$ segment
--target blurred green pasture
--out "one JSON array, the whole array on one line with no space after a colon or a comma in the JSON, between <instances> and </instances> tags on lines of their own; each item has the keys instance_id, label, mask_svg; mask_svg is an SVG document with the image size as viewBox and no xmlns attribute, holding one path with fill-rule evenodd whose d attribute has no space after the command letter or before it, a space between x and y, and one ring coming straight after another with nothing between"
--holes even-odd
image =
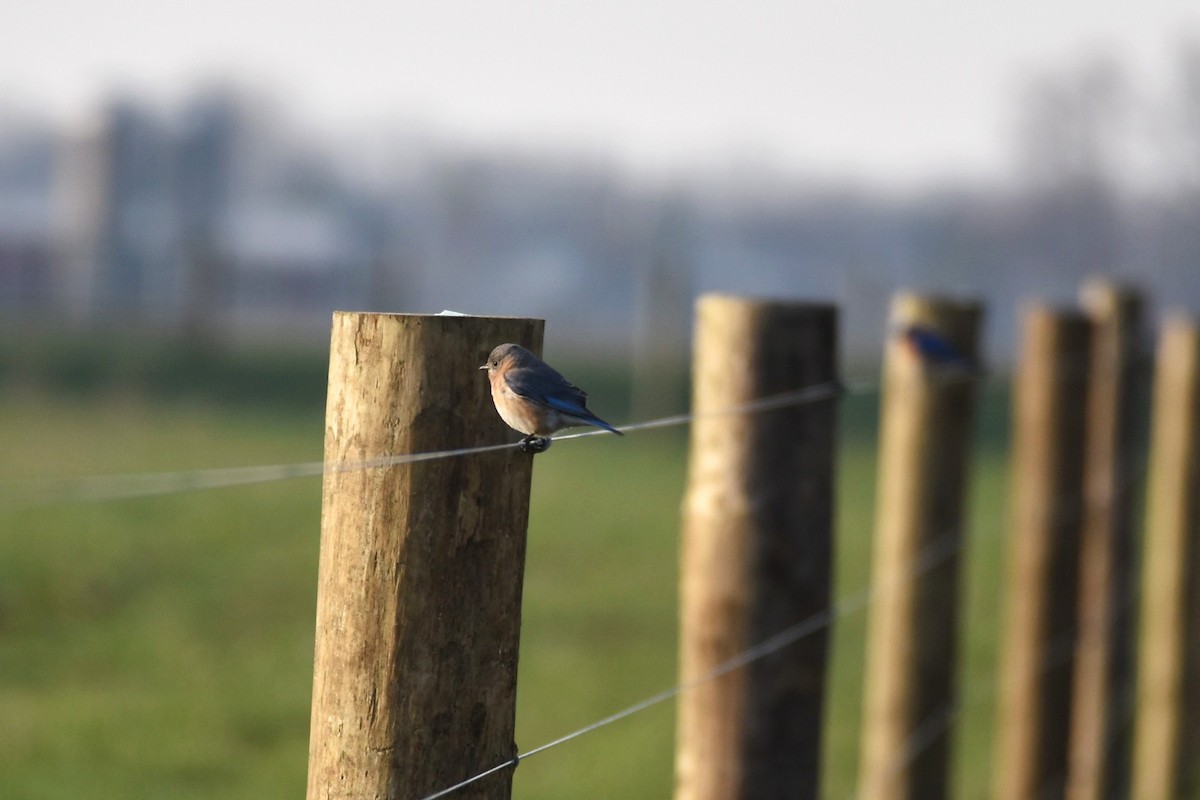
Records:
<instances>
[{"instance_id":1,"label":"blurred green pasture","mask_svg":"<svg viewBox=\"0 0 1200 800\"><path fill-rule=\"evenodd\" d=\"M6 798L278 798L304 795L320 504L319 479L305 478L252 486L93 504L34 508L0 507L0 795ZM526 751L670 686L676 681L678 516L685 475L686 428L563 442L537 460L527 562L518 705L518 745ZM12 379L0 386L0 482L17 478L287 463L321 459L322 410L316 391L289 405L270 395L229 404L186 392L122 391L95 377L100 384L57 395ZM1003 397L995 396L986 404L972 496L972 536L965 584L965 699L957 758L960 797L985 797L990 747L991 693L1003 509ZM674 707L669 701L523 762L516 773L514 796L522 800L576 797L662 798L671 795ZM865 588L874 490L874 398L848 398L843 410L836 593L843 597ZM827 798L846 798L853 792L865 615L860 611L839 620L835 629L825 758ZM596 408L621 407L593 388Z\"/></svg>"}]
</instances>

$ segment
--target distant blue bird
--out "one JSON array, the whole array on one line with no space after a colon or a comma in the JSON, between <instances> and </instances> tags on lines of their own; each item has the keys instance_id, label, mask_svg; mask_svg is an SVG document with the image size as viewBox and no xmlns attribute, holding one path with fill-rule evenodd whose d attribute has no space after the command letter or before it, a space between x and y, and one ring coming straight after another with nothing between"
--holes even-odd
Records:
<instances>
[{"instance_id":1,"label":"distant blue bird","mask_svg":"<svg viewBox=\"0 0 1200 800\"><path fill-rule=\"evenodd\" d=\"M898 333L913 355L926 363L948 367L976 368L974 360L965 355L936 330L919 324L908 324L899 328Z\"/></svg>"},{"instance_id":2,"label":"distant blue bird","mask_svg":"<svg viewBox=\"0 0 1200 800\"><path fill-rule=\"evenodd\" d=\"M526 349L516 344L506 343L495 348L480 369L488 371L492 397L499 415L509 426L526 435L521 441L521 449L540 453L550 447L549 435L564 428L579 425L592 425L623 436L620 431L588 410L586 406L587 394L568 381L558 372Z\"/></svg>"}]
</instances>

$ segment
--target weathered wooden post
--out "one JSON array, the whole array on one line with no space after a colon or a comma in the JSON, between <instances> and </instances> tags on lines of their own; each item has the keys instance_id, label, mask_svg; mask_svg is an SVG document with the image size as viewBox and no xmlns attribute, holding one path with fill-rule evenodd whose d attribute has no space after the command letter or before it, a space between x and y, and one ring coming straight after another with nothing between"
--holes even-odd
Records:
<instances>
[{"instance_id":1,"label":"weathered wooden post","mask_svg":"<svg viewBox=\"0 0 1200 800\"><path fill-rule=\"evenodd\" d=\"M952 715L956 700L956 635L958 624L958 546L965 537L963 512L977 376L967 364L977 356L977 337L981 310L978 304L901 294L892 303L893 330L909 330L913 324L933 332L960 356L956 359L916 354L908 336L892 335L885 356L879 480L872 578L874 590L869 611L859 795L872 800L939 800L947 796L950 726L929 726ZM949 554L924 568L922 557L935 549ZM915 752L912 748L917 730L923 729L922 746Z\"/></svg>"},{"instance_id":2,"label":"weathered wooden post","mask_svg":"<svg viewBox=\"0 0 1200 800\"><path fill-rule=\"evenodd\" d=\"M514 708L521 595L532 456L516 449L364 469L362 462L391 455L496 444L511 436L492 408L486 377L476 369L495 345L512 340L540 352L541 320L354 313L334 315L331 343L308 785L307 800L420 797L514 757ZM463 798L509 798L512 771L505 770L458 793Z\"/></svg>"},{"instance_id":3,"label":"weathered wooden post","mask_svg":"<svg viewBox=\"0 0 1200 800\"><path fill-rule=\"evenodd\" d=\"M1083 497L1083 464L1086 423L1083 402L1088 384L1090 323L1083 314L1033 307L1027 310L1013 403L1014 447L1011 469L1013 491L1006 598L1007 612L997 708L997 756L994 770L997 800L1051 800L1063 797L1066 784L1072 672L1077 623L1078 567Z\"/></svg>"},{"instance_id":4,"label":"weathered wooden post","mask_svg":"<svg viewBox=\"0 0 1200 800\"><path fill-rule=\"evenodd\" d=\"M1137 408L1135 402L1142 302L1138 292L1096 279L1083 286L1081 301L1094 326L1090 383L1087 395L1088 438L1085 450L1085 498L1080 559L1079 638L1074 674L1068 796L1072 800L1107 800L1127 794L1130 750L1129 705L1132 701L1133 619L1132 586L1136 559L1132 513Z\"/></svg>"},{"instance_id":5,"label":"weathered wooden post","mask_svg":"<svg viewBox=\"0 0 1200 800\"><path fill-rule=\"evenodd\" d=\"M1142 598L1140 660L1138 666L1138 706L1135 736L1133 794L1139 800L1168 800L1194 796L1200 785L1200 323L1183 316L1174 316L1164 323L1157 356L1152 444L1148 490Z\"/></svg>"},{"instance_id":6,"label":"weathered wooden post","mask_svg":"<svg viewBox=\"0 0 1200 800\"><path fill-rule=\"evenodd\" d=\"M698 682L745 649L829 608L834 489L833 476L836 431L837 313L832 306L759 301L711 295L698 301L694 360L694 408L687 493L684 506L681 576L681 683ZM679 800L722 800L818 797L828 630L823 628L762 659L684 691L679 699L675 797ZM812 394L786 406L752 413L717 413L755 400L812 386Z\"/></svg>"}]
</instances>

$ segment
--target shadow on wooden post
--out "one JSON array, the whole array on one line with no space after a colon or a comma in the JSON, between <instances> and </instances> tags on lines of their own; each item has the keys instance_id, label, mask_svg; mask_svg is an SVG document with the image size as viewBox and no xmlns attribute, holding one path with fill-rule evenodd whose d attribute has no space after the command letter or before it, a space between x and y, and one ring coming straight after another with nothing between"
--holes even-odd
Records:
<instances>
[{"instance_id":1,"label":"shadow on wooden post","mask_svg":"<svg viewBox=\"0 0 1200 800\"><path fill-rule=\"evenodd\" d=\"M1168 800L1195 796L1200 786L1200 323L1179 315L1164 322L1157 358L1152 442L1147 507L1136 734L1133 794L1139 800Z\"/></svg>"},{"instance_id":2,"label":"shadow on wooden post","mask_svg":"<svg viewBox=\"0 0 1200 800\"><path fill-rule=\"evenodd\" d=\"M681 591L681 683L696 682L749 647L829 609L830 595L836 388L837 314L833 307L705 296L698 302L694 365L694 411L683 529ZM722 800L817 797L829 627L820 629L764 658L685 691L679 698L675 797L679 800ZM765 412L724 414L718 412L764 397L822 385L808 400Z\"/></svg>"},{"instance_id":3,"label":"shadow on wooden post","mask_svg":"<svg viewBox=\"0 0 1200 800\"><path fill-rule=\"evenodd\" d=\"M1087 395L1091 324L1083 314L1033 307L1024 314L1023 337L1013 399L1014 447L1011 467L1013 502L1010 525L1005 627L997 707L996 800L1052 800L1063 797L1066 786L1072 674L1077 630L1077 602L1086 419L1080 400Z\"/></svg>"},{"instance_id":4,"label":"shadow on wooden post","mask_svg":"<svg viewBox=\"0 0 1200 800\"><path fill-rule=\"evenodd\" d=\"M873 594L869 610L859 795L870 800L940 800L947 796L950 730L957 713L955 679L959 557L964 531L964 508L967 468L978 376L970 362L977 358L977 339L981 310L978 304L900 294L892 303L892 335L885 356L878 495L872 577ZM934 346L931 354L919 355L901 331L914 324L935 332L959 358L946 358Z\"/></svg>"},{"instance_id":5,"label":"shadow on wooden post","mask_svg":"<svg viewBox=\"0 0 1200 800\"><path fill-rule=\"evenodd\" d=\"M498 444L512 437L493 409L486 378L477 368L495 345L512 340L539 352L543 325L540 320L349 313L336 313L333 322L326 417L325 462L307 799L420 798L515 756L513 733L520 609L532 456L514 450L364 469L358 462L391 455ZM499 800L510 797L511 771L505 770L457 793L459 797Z\"/></svg>"}]
</instances>

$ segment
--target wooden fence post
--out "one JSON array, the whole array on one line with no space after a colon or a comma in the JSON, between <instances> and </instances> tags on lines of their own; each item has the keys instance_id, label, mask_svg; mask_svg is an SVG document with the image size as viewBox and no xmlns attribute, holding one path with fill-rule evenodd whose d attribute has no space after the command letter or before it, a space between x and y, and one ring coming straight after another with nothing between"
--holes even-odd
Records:
<instances>
[{"instance_id":1,"label":"wooden fence post","mask_svg":"<svg viewBox=\"0 0 1200 800\"><path fill-rule=\"evenodd\" d=\"M958 549L964 537L963 509L977 377L962 365L940 365L915 355L902 336L892 336L886 351L885 362L878 494L872 578L873 593L869 611L859 795L872 800L939 800L947 796L949 727L956 711L955 665L958 618ZM892 321L895 328L919 324L934 330L964 358L975 359L981 308L976 304L902 294L893 300Z\"/></svg>"},{"instance_id":2,"label":"wooden fence post","mask_svg":"<svg viewBox=\"0 0 1200 800\"><path fill-rule=\"evenodd\" d=\"M1200 324L1179 315L1164 322L1157 358L1152 444L1146 521L1140 656L1138 667L1138 711L1135 734L1134 795L1139 800L1168 800L1193 796L1200 784Z\"/></svg>"},{"instance_id":3,"label":"wooden fence post","mask_svg":"<svg viewBox=\"0 0 1200 800\"><path fill-rule=\"evenodd\" d=\"M835 451L837 312L832 306L767 302L711 295L698 301L694 364L694 411L699 415L692 425L688 488L684 506L681 574L681 683L696 682L749 647L829 609ZM684 691L679 698L675 797L679 800L722 800L817 797L828 635L825 625L773 654ZM815 387L805 401L754 413L719 414L732 406L805 387Z\"/></svg>"},{"instance_id":4,"label":"wooden fence post","mask_svg":"<svg viewBox=\"0 0 1200 800\"><path fill-rule=\"evenodd\" d=\"M1010 521L1006 627L997 706L997 756L994 770L997 800L1050 800L1063 797L1066 783L1072 674L1077 627L1078 568L1083 499L1083 459L1087 420L1079 401L1087 395L1091 324L1083 314L1033 307L1026 311L1013 406L1014 437L1012 465L1013 507Z\"/></svg>"},{"instance_id":5,"label":"wooden fence post","mask_svg":"<svg viewBox=\"0 0 1200 800\"><path fill-rule=\"evenodd\" d=\"M1128 788L1133 639L1133 573L1136 557L1132 522L1133 476L1137 410L1135 400L1142 303L1138 293L1096 279L1084 285L1080 299L1094 326L1089 390L1087 395L1088 437L1085 452L1085 499L1080 558L1079 634L1074 676L1068 793L1070 800L1105 800L1126 795Z\"/></svg>"},{"instance_id":6,"label":"wooden fence post","mask_svg":"<svg viewBox=\"0 0 1200 800\"><path fill-rule=\"evenodd\" d=\"M351 313L334 314L331 344L308 784L307 800L422 797L513 757L514 700L531 458L517 449L365 469L359 462L391 455L502 443L510 434L493 409L486 378L477 369L494 346L510 340L540 351L541 320ZM509 798L512 772L506 769L458 793L461 798Z\"/></svg>"}]
</instances>

